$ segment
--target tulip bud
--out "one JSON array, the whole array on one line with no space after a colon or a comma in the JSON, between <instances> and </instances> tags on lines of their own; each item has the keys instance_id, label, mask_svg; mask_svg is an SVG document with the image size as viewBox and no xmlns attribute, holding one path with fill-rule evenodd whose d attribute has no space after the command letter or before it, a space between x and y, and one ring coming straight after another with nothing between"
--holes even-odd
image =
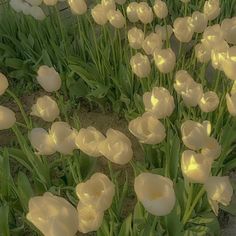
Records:
<instances>
[{"instance_id":1,"label":"tulip bud","mask_svg":"<svg viewBox=\"0 0 236 236\"><path fill-rule=\"evenodd\" d=\"M138 53L131 57L130 61L131 69L132 67L132 72L137 75L137 76L141 78L148 77L151 71L151 68L149 60L147 56L140 53Z\"/></svg>"},{"instance_id":2,"label":"tulip bud","mask_svg":"<svg viewBox=\"0 0 236 236\"><path fill-rule=\"evenodd\" d=\"M206 15L208 18L208 20L214 20L220 13L220 9L219 0L209 0L205 2L204 6L204 10L203 10Z\"/></svg>"},{"instance_id":3,"label":"tulip bud","mask_svg":"<svg viewBox=\"0 0 236 236\"><path fill-rule=\"evenodd\" d=\"M0 95L3 95L7 89L9 85L8 81L5 75L1 73L0 74Z\"/></svg>"},{"instance_id":4,"label":"tulip bud","mask_svg":"<svg viewBox=\"0 0 236 236\"><path fill-rule=\"evenodd\" d=\"M208 139L206 144L204 146L201 151L201 154L205 156L206 157L213 158L211 159L215 160L220 156L221 152L221 147L215 138L209 137L209 139Z\"/></svg>"},{"instance_id":5,"label":"tulip bud","mask_svg":"<svg viewBox=\"0 0 236 236\"><path fill-rule=\"evenodd\" d=\"M196 152L189 150L187 150L183 152L181 159L181 167L182 173L185 179L189 181L191 183L203 183L206 181L210 174L212 162L212 159L204 156L201 154L197 154Z\"/></svg>"},{"instance_id":6,"label":"tulip bud","mask_svg":"<svg viewBox=\"0 0 236 236\"><path fill-rule=\"evenodd\" d=\"M134 136L138 138L140 143L153 144L158 144L162 142L165 139L166 135L165 128L161 122L152 114L147 112L142 115L142 116L130 121L129 126L129 130Z\"/></svg>"},{"instance_id":7,"label":"tulip bud","mask_svg":"<svg viewBox=\"0 0 236 236\"><path fill-rule=\"evenodd\" d=\"M192 17L192 21L194 32L198 33L202 33L207 27L208 19L206 15L205 14L198 11L194 11L196 12L193 12Z\"/></svg>"},{"instance_id":8,"label":"tulip bud","mask_svg":"<svg viewBox=\"0 0 236 236\"><path fill-rule=\"evenodd\" d=\"M211 57L211 50L207 48L204 44L200 43L196 45L195 48L195 54L198 61L202 63L206 63L210 61Z\"/></svg>"},{"instance_id":9,"label":"tulip bud","mask_svg":"<svg viewBox=\"0 0 236 236\"><path fill-rule=\"evenodd\" d=\"M226 100L227 106L229 112L232 116L236 116L236 92L235 94L231 94L231 97L227 92L226 96Z\"/></svg>"},{"instance_id":10,"label":"tulip bud","mask_svg":"<svg viewBox=\"0 0 236 236\"><path fill-rule=\"evenodd\" d=\"M121 10L109 10L108 14L107 12L107 17L111 25L114 26L114 27L119 29L124 27L126 22L125 18L124 17L120 11Z\"/></svg>"},{"instance_id":11,"label":"tulip bud","mask_svg":"<svg viewBox=\"0 0 236 236\"><path fill-rule=\"evenodd\" d=\"M173 186L173 182L169 178L161 176L156 174L146 173L142 173L136 177L135 180L134 185L134 189L138 199L143 205L146 210L150 213L156 216L163 216L167 215L171 212L174 207L176 199L174 190Z\"/></svg>"},{"instance_id":12,"label":"tulip bud","mask_svg":"<svg viewBox=\"0 0 236 236\"><path fill-rule=\"evenodd\" d=\"M228 49L225 57L223 59L222 57L221 65L224 72L227 77L232 80L236 80L235 73L236 75L236 46L233 46Z\"/></svg>"},{"instance_id":13,"label":"tulip bud","mask_svg":"<svg viewBox=\"0 0 236 236\"><path fill-rule=\"evenodd\" d=\"M30 12L29 12L30 14L34 19L42 21L43 20L47 17L46 16L42 9L38 6L34 6L30 8Z\"/></svg>"},{"instance_id":14,"label":"tulip bud","mask_svg":"<svg viewBox=\"0 0 236 236\"><path fill-rule=\"evenodd\" d=\"M37 99L36 104L33 105L31 109L32 109L31 115L36 116L41 118L45 121L49 122L53 122L55 119L59 117L59 113L60 113L57 103L51 98L50 97L45 95L46 96L41 97Z\"/></svg>"},{"instance_id":15,"label":"tulip bud","mask_svg":"<svg viewBox=\"0 0 236 236\"><path fill-rule=\"evenodd\" d=\"M110 180L107 176L101 173L94 173L86 182L80 183L76 186L76 193L82 204L92 207L98 211L104 211L108 209L111 206L113 198L115 194L115 186Z\"/></svg>"},{"instance_id":16,"label":"tulip bud","mask_svg":"<svg viewBox=\"0 0 236 236\"><path fill-rule=\"evenodd\" d=\"M178 17L180 18L176 18L173 25L173 31L175 35L175 37L181 42L186 42L184 43L191 42L194 31L191 19L191 17L182 17L184 18Z\"/></svg>"},{"instance_id":17,"label":"tulip bud","mask_svg":"<svg viewBox=\"0 0 236 236\"><path fill-rule=\"evenodd\" d=\"M137 13L137 9L139 4L136 2L131 2L128 6L126 10L127 15L127 19L128 18L130 22L134 23L138 21L139 19Z\"/></svg>"},{"instance_id":18,"label":"tulip bud","mask_svg":"<svg viewBox=\"0 0 236 236\"><path fill-rule=\"evenodd\" d=\"M77 207L78 215L78 221L79 223L78 230L83 233L87 233L98 230L102 224L104 213L103 211L98 211L92 207L87 205L85 205L80 202L79 203Z\"/></svg>"},{"instance_id":19,"label":"tulip bud","mask_svg":"<svg viewBox=\"0 0 236 236\"><path fill-rule=\"evenodd\" d=\"M142 44L144 40L144 34L142 30L137 28L138 27L134 27L128 31L128 39L130 47L135 48L133 49L138 49L142 48Z\"/></svg>"},{"instance_id":20,"label":"tulip bud","mask_svg":"<svg viewBox=\"0 0 236 236\"><path fill-rule=\"evenodd\" d=\"M61 79L58 73L53 67L49 67L45 65L39 67L37 74L38 74L37 79L38 82L42 87L45 91L50 92L54 92L59 90L61 86Z\"/></svg>"},{"instance_id":21,"label":"tulip bud","mask_svg":"<svg viewBox=\"0 0 236 236\"><path fill-rule=\"evenodd\" d=\"M212 91L210 91L205 93L204 93L198 104L200 108L203 112L213 112L216 108L217 110L217 108L219 104L219 99L216 93Z\"/></svg>"},{"instance_id":22,"label":"tulip bud","mask_svg":"<svg viewBox=\"0 0 236 236\"><path fill-rule=\"evenodd\" d=\"M47 191L43 196L32 197L29 202L29 212L26 217L33 225L41 231L43 235L58 236L74 236L78 229L78 214L75 208L67 201L64 198L55 196Z\"/></svg>"},{"instance_id":23,"label":"tulip bud","mask_svg":"<svg viewBox=\"0 0 236 236\"><path fill-rule=\"evenodd\" d=\"M166 49L156 49L154 52L154 60L157 67L161 73L168 73L172 72L175 66L176 62L176 58L175 54L170 47Z\"/></svg>"},{"instance_id":24,"label":"tulip bud","mask_svg":"<svg viewBox=\"0 0 236 236\"><path fill-rule=\"evenodd\" d=\"M95 22L100 25L105 25L107 22L108 21L107 16L107 11L105 7L101 4L97 4L93 9L92 7L91 14Z\"/></svg>"},{"instance_id":25,"label":"tulip bud","mask_svg":"<svg viewBox=\"0 0 236 236\"><path fill-rule=\"evenodd\" d=\"M83 129L85 128L80 129L75 141L78 148L82 151L88 155L93 157L97 157L101 156L101 155L98 149L98 146L100 142L105 140L105 136L93 127L88 127L87 129Z\"/></svg>"},{"instance_id":26,"label":"tulip bud","mask_svg":"<svg viewBox=\"0 0 236 236\"><path fill-rule=\"evenodd\" d=\"M13 111L6 107L0 105L0 130L3 130L11 128L15 123L16 121L15 113Z\"/></svg>"},{"instance_id":27,"label":"tulip bud","mask_svg":"<svg viewBox=\"0 0 236 236\"><path fill-rule=\"evenodd\" d=\"M143 24L147 24L152 22L153 18L153 14L152 9L148 4L149 3L144 2L140 2L137 7L137 15L139 19Z\"/></svg>"},{"instance_id":28,"label":"tulip bud","mask_svg":"<svg viewBox=\"0 0 236 236\"><path fill-rule=\"evenodd\" d=\"M153 54L154 50L157 49L161 49L162 47L162 43L163 45L161 37L159 35L155 33L152 33L148 35L145 39L142 44L142 47L146 54L149 55Z\"/></svg>"},{"instance_id":29,"label":"tulip bud","mask_svg":"<svg viewBox=\"0 0 236 236\"><path fill-rule=\"evenodd\" d=\"M70 125L65 122L54 122L52 125L50 131L49 129L49 134L53 141L55 145L56 150L61 153L65 155L67 155L72 154L74 149L76 149L75 139L77 135L77 131L71 128Z\"/></svg>"},{"instance_id":30,"label":"tulip bud","mask_svg":"<svg viewBox=\"0 0 236 236\"><path fill-rule=\"evenodd\" d=\"M171 96L168 90L162 87L154 87L152 90L152 92L148 92L144 93L143 97L143 101L145 108L146 111L153 113L156 117L158 119L162 119L170 116L172 113L175 107L173 96Z\"/></svg>"},{"instance_id":31,"label":"tulip bud","mask_svg":"<svg viewBox=\"0 0 236 236\"><path fill-rule=\"evenodd\" d=\"M29 134L29 139L31 143L31 144L37 151L37 153L35 154L42 155L51 155L55 153L56 152L55 145L53 141L49 135L47 131L42 128L35 128L31 130Z\"/></svg>"},{"instance_id":32,"label":"tulip bud","mask_svg":"<svg viewBox=\"0 0 236 236\"><path fill-rule=\"evenodd\" d=\"M85 1L86 0L68 0L69 5L73 13L77 14L78 15L82 15L86 13L87 9L87 5Z\"/></svg>"},{"instance_id":33,"label":"tulip bud","mask_svg":"<svg viewBox=\"0 0 236 236\"><path fill-rule=\"evenodd\" d=\"M44 4L48 6L53 6L57 4L58 0L43 0Z\"/></svg>"},{"instance_id":34,"label":"tulip bud","mask_svg":"<svg viewBox=\"0 0 236 236\"><path fill-rule=\"evenodd\" d=\"M234 17L230 19L224 19L221 24L221 29L223 33L224 38L228 43L232 44L236 44L236 17Z\"/></svg>"},{"instance_id":35,"label":"tulip bud","mask_svg":"<svg viewBox=\"0 0 236 236\"><path fill-rule=\"evenodd\" d=\"M193 83L193 79L187 71L183 70L180 70L176 72L175 79L174 87L175 89L178 94L182 94L182 92L186 92L186 91L191 84Z\"/></svg>"},{"instance_id":36,"label":"tulip bud","mask_svg":"<svg viewBox=\"0 0 236 236\"><path fill-rule=\"evenodd\" d=\"M168 9L166 3L160 0L156 0L154 5L153 8L153 9L155 13L158 18L163 19L167 17L168 13Z\"/></svg>"},{"instance_id":37,"label":"tulip bud","mask_svg":"<svg viewBox=\"0 0 236 236\"><path fill-rule=\"evenodd\" d=\"M101 0L101 4L105 9L106 13L110 12L108 11L111 10L116 10L116 5L114 0Z\"/></svg>"},{"instance_id":38,"label":"tulip bud","mask_svg":"<svg viewBox=\"0 0 236 236\"><path fill-rule=\"evenodd\" d=\"M204 187L207 193L208 200L215 214L218 215L219 206L217 205L220 203L225 206L229 205L233 194L233 189L229 180L229 177L227 176L221 176L223 177L216 176L212 176L208 178L204 185Z\"/></svg>"},{"instance_id":39,"label":"tulip bud","mask_svg":"<svg viewBox=\"0 0 236 236\"><path fill-rule=\"evenodd\" d=\"M171 25L164 26L156 25L155 27L155 31L159 36L160 34L161 39L164 41L168 39L170 39L171 36L173 32L173 30L171 26Z\"/></svg>"}]
</instances>

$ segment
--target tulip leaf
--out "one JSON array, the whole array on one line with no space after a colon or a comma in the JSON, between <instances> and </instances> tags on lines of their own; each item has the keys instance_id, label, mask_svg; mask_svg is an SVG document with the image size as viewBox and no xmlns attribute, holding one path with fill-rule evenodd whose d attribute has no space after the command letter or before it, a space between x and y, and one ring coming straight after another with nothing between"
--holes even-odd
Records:
<instances>
[{"instance_id":1,"label":"tulip leaf","mask_svg":"<svg viewBox=\"0 0 236 236\"><path fill-rule=\"evenodd\" d=\"M123 222L121 226L121 228L119 232L118 236L122 236L126 235L124 236L129 236L132 231L131 232L132 228L131 230L132 216L132 214L130 214Z\"/></svg>"},{"instance_id":2,"label":"tulip leaf","mask_svg":"<svg viewBox=\"0 0 236 236\"><path fill-rule=\"evenodd\" d=\"M9 206L7 205L2 205L4 206L0 206L0 236L10 236L9 224L8 220L9 212Z\"/></svg>"},{"instance_id":3,"label":"tulip leaf","mask_svg":"<svg viewBox=\"0 0 236 236\"><path fill-rule=\"evenodd\" d=\"M220 205L220 207L222 210L227 212L231 214L232 215L236 216L236 200L234 199L233 198L230 204L231 205L226 206Z\"/></svg>"}]
</instances>

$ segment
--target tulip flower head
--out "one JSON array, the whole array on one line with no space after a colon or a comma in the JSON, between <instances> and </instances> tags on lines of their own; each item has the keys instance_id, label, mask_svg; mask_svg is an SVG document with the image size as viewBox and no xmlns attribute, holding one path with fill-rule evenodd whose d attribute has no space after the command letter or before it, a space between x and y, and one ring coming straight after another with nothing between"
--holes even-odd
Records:
<instances>
[{"instance_id":1,"label":"tulip flower head","mask_svg":"<svg viewBox=\"0 0 236 236\"><path fill-rule=\"evenodd\" d=\"M196 12L193 12L191 19L192 17L192 23L194 32L199 33L205 32L204 31L207 27L208 19L206 15L205 14L198 11L194 11Z\"/></svg>"},{"instance_id":2,"label":"tulip flower head","mask_svg":"<svg viewBox=\"0 0 236 236\"><path fill-rule=\"evenodd\" d=\"M137 8L139 4L136 2L131 2L127 7L126 11L128 20L133 23L137 22L139 20L137 12Z\"/></svg>"},{"instance_id":3,"label":"tulip flower head","mask_svg":"<svg viewBox=\"0 0 236 236\"><path fill-rule=\"evenodd\" d=\"M101 173L96 173L92 175L90 179L85 182L81 183L79 183L76 187L76 193L81 203L88 206L92 207L98 211L104 211L108 209L111 206L112 202L115 192L115 186L110 180L107 176Z\"/></svg>"},{"instance_id":4,"label":"tulip flower head","mask_svg":"<svg viewBox=\"0 0 236 236\"><path fill-rule=\"evenodd\" d=\"M177 93L181 95L181 93L186 92L186 91L191 84L193 83L193 79L189 73L185 70L180 70L176 72L175 79L174 87Z\"/></svg>"},{"instance_id":5,"label":"tulip flower head","mask_svg":"<svg viewBox=\"0 0 236 236\"><path fill-rule=\"evenodd\" d=\"M116 10L116 5L114 0L101 0L101 4L105 9L107 14L109 11L110 10Z\"/></svg>"},{"instance_id":6,"label":"tulip flower head","mask_svg":"<svg viewBox=\"0 0 236 236\"><path fill-rule=\"evenodd\" d=\"M154 5L153 8L153 9L155 13L158 18L163 19L167 17L168 13L168 9L166 3L160 0L156 0Z\"/></svg>"},{"instance_id":7,"label":"tulip flower head","mask_svg":"<svg viewBox=\"0 0 236 236\"><path fill-rule=\"evenodd\" d=\"M155 33L152 33L147 36L146 37L143 42L142 45L143 50L144 50L147 55L151 55L153 54L155 49L161 49L162 47L162 40L160 36L161 35L159 35Z\"/></svg>"},{"instance_id":8,"label":"tulip flower head","mask_svg":"<svg viewBox=\"0 0 236 236\"><path fill-rule=\"evenodd\" d=\"M229 95L227 92L226 97L226 102L228 110L228 112L231 114L229 115L236 116L236 93Z\"/></svg>"},{"instance_id":9,"label":"tulip flower head","mask_svg":"<svg viewBox=\"0 0 236 236\"><path fill-rule=\"evenodd\" d=\"M109 12L107 14L107 18L111 25L118 29L122 28L124 27L126 22L125 18L122 14L120 10L109 10Z\"/></svg>"},{"instance_id":10,"label":"tulip flower head","mask_svg":"<svg viewBox=\"0 0 236 236\"><path fill-rule=\"evenodd\" d=\"M155 31L159 36L160 34L161 39L164 41L168 39L170 39L171 36L173 32L173 29L171 25L164 26L158 25L155 26Z\"/></svg>"},{"instance_id":11,"label":"tulip flower head","mask_svg":"<svg viewBox=\"0 0 236 236\"><path fill-rule=\"evenodd\" d=\"M138 199L143 205L146 210L150 213L156 216L163 216L167 215L171 212L174 207L176 199L172 181L169 178L161 176L156 174L146 173L142 173L136 177L135 180L134 185L134 189Z\"/></svg>"},{"instance_id":12,"label":"tulip flower head","mask_svg":"<svg viewBox=\"0 0 236 236\"><path fill-rule=\"evenodd\" d=\"M3 130L11 128L15 123L16 121L15 113L11 110L8 108L4 106L1 106L0 104L0 130Z\"/></svg>"},{"instance_id":13,"label":"tulip flower head","mask_svg":"<svg viewBox=\"0 0 236 236\"><path fill-rule=\"evenodd\" d=\"M233 194L233 189L230 183L229 178L228 176L223 176L221 177L217 176L213 176L208 178L204 185L204 187L207 193L208 200L215 214L218 215L219 207L219 203L220 203L225 206L229 205Z\"/></svg>"},{"instance_id":14,"label":"tulip flower head","mask_svg":"<svg viewBox=\"0 0 236 236\"><path fill-rule=\"evenodd\" d=\"M217 108L219 104L219 98L215 92L211 91L204 93L198 104L200 108L203 112L212 112L217 109Z\"/></svg>"},{"instance_id":15,"label":"tulip flower head","mask_svg":"<svg viewBox=\"0 0 236 236\"><path fill-rule=\"evenodd\" d=\"M211 137L209 137L209 138L204 146L201 150L201 154L205 156L213 159L214 160L215 160L220 156L221 152L221 147L217 140L215 138Z\"/></svg>"},{"instance_id":16,"label":"tulip flower head","mask_svg":"<svg viewBox=\"0 0 236 236\"><path fill-rule=\"evenodd\" d=\"M43 12L42 8L41 8L38 6L32 6L29 10L29 14L34 18L37 20L41 21L45 19L46 17L45 13Z\"/></svg>"},{"instance_id":17,"label":"tulip flower head","mask_svg":"<svg viewBox=\"0 0 236 236\"><path fill-rule=\"evenodd\" d=\"M93 9L92 7L91 14L95 22L100 25L105 25L107 22L108 21L107 16L107 11L106 7L101 4L97 4Z\"/></svg>"},{"instance_id":18,"label":"tulip flower head","mask_svg":"<svg viewBox=\"0 0 236 236\"><path fill-rule=\"evenodd\" d=\"M223 36L226 41L231 44L236 44L236 17L234 17L230 19L227 18L222 21L221 25L221 29L223 33Z\"/></svg>"},{"instance_id":19,"label":"tulip flower head","mask_svg":"<svg viewBox=\"0 0 236 236\"><path fill-rule=\"evenodd\" d=\"M128 38L129 44L132 48L137 49L138 49L142 48L142 44L144 40L144 34L142 30L137 28L138 27L134 27L128 31Z\"/></svg>"},{"instance_id":20,"label":"tulip flower head","mask_svg":"<svg viewBox=\"0 0 236 236\"><path fill-rule=\"evenodd\" d=\"M220 13L220 5L219 0L207 0L209 1L205 1L204 7L204 11L203 9L205 15L207 16L208 20L213 20L218 17L218 16Z\"/></svg>"},{"instance_id":21,"label":"tulip flower head","mask_svg":"<svg viewBox=\"0 0 236 236\"><path fill-rule=\"evenodd\" d=\"M86 13L87 9L87 5L85 1L86 0L68 0L69 5L73 13L78 15L82 15Z\"/></svg>"},{"instance_id":22,"label":"tulip flower head","mask_svg":"<svg viewBox=\"0 0 236 236\"><path fill-rule=\"evenodd\" d=\"M207 48L204 44L200 43L198 43L195 47L195 55L198 61L202 63L206 63L210 61L211 57L211 50Z\"/></svg>"},{"instance_id":23,"label":"tulip flower head","mask_svg":"<svg viewBox=\"0 0 236 236\"><path fill-rule=\"evenodd\" d=\"M0 95L3 95L7 89L9 85L8 81L5 75L1 73L0 74Z\"/></svg>"},{"instance_id":24,"label":"tulip flower head","mask_svg":"<svg viewBox=\"0 0 236 236\"><path fill-rule=\"evenodd\" d=\"M235 74L236 72L236 46L235 46L228 48L226 55L222 61L221 65L224 72L227 77L232 80L236 80Z\"/></svg>"},{"instance_id":25,"label":"tulip flower head","mask_svg":"<svg viewBox=\"0 0 236 236\"><path fill-rule=\"evenodd\" d=\"M137 14L138 18L143 24L147 24L152 22L153 18L153 14L152 9L148 4L147 2L140 2L137 7Z\"/></svg>"}]
</instances>

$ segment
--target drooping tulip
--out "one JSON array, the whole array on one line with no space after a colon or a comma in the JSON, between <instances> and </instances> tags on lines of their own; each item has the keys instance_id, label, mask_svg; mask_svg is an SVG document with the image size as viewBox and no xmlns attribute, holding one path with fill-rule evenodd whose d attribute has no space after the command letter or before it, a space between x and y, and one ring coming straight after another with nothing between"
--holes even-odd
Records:
<instances>
[{"instance_id":1,"label":"drooping tulip","mask_svg":"<svg viewBox=\"0 0 236 236\"><path fill-rule=\"evenodd\" d=\"M107 14L107 18L111 25L114 26L114 27L119 29L124 27L126 22L125 18L122 14L120 10L109 10L109 12Z\"/></svg>"},{"instance_id":2,"label":"drooping tulip","mask_svg":"<svg viewBox=\"0 0 236 236\"><path fill-rule=\"evenodd\" d=\"M165 128L161 122L152 114L148 112L147 112L142 115L142 116L132 120L129 123L129 130L132 134L138 138L140 143L152 144L156 144L160 143L165 139L166 135Z\"/></svg>"},{"instance_id":3,"label":"drooping tulip","mask_svg":"<svg viewBox=\"0 0 236 236\"><path fill-rule=\"evenodd\" d=\"M211 137L209 137L209 138L202 149L201 150L201 154L205 156L213 159L214 160L215 160L220 156L221 152L221 147L217 140L215 138Z\"/></svg>"},{"instance_id":4,"label":"drooping tulip","mask_svg":"<svg viewBox=\"0 0 236 236\"><path fill-rule=\"evenodd\" d=\"M142 173L136 177L135 180L134 185L134 189L138 199L143 205L146 210L150 213L156 216L163 216L167 215L171 212L174 207L176 199L174 190L173 186L173 182L169 178L161 176L156 174L148 173Z\"/></svg>"},{"instance_id":5,"label":"drooping tulip","mask_svg":"<svg viewBox=\"0 0 236 236\"><path fill-rule=\"evenodd\" d=\"M138 21L139 19L137 13L137 8L139 4L136 2L131 2L127 7L126 11L127 15L127 19L128 18L130 22L134 23Z\"/></svg>"},{"instance_id":6,"label":"drooping tulip","mask_svg":"<svg viewBox=\"0 0 236 236\"><path fill-rule=\"evenodd\" d=\"M143 42L142 45L142 47L146 54L149 55L153 54L155 49L161 49L162 47L162 41L161 37L157 34L156 33L152 33L147 36L146 37Z\"/></svg>"},{"instance_id":7,"label":"drooping tulip","mask_svg":"<svg viewBox=\"0 0 236 236\"><path fill-rule=\"evenodd\" d=\"M152 22L153 18L153 14L152 9L148 4L147 2L140 2L137 7L137 15L139 19L143 24L147 24Z\"/></svg>"},{"instance_id":8,"label":"drooping tulip","mask_svg":"<svg viewBox=\"0 0 236 236\"><path fill-rule=\"evenodd\" d=\"M26 217L29 221L45 235L50 236L74 236L78 229L78 214L75 207L74 207L67 201L64 198L56 196L46 191L43 196L32 197L29 202L29 211Z\"/></svg>"},{"instance_id":9,"label":"drooping tulip","mask_svg":"<svg viewBox=\"0 0 236 236\"><path fill-rule=\"evenodd\" d=\"M181 167L182 173L185 179L189 181L191 183L203 183L206 181L210 174L212 162L212 159L203 155L190 150L186 150L182 153L181 162Z\"/></svg>"},{"instance_id":10,"label":"drooping tulip","mask_svg":"<svg viewBox=\"0 0 236 236\"><path fill-rule=\"evenodd\" d=\"M108 21L107 16L107 11L105 7L101 4L98 4L91 9L91 14L95 22L100 25L105 25L107 22Z\"/></svg>"},{"instance_id":11,"label":"drooping tulip","mask_svg":"<svg viewBox=\"0 0 236 236\"><path fill-rule=\"evenodd\" d=\"M39 67L37 74L38 74L37 79L38 82L42 87L45 91L50 92L54 92L59 90L61 86L61 80L60 76L53 67L49 67L45 65Z\"/></svg>"},{"instance_id":12,"label":"drooping tulip","mask_svg":"<svg viewBox=\"0 0 236 236\"><path fill-rule=\"evenodd\" d=\"M94 173L86 182L80 183L76 186L76 193L81 203L90 206L94 208L98 211L104 211L110 207L115 193L115 186L110 180L107 176L101 173Z\"/></svg>"},{"instance_id":13,"label":"drooping tulip","mask_svg":"<svg viewBox=\"0 0 236 236\"><path fill-rule=\"evenodd\" d=\"M7 89L9 85L8 81L5 75L1 73L0 74L0 95L3 95Z\"/></svg>"},{"instance_id":14,"label":"drooping tulip","mask_svg":"<svg viewBox=\"0 0 236 236\"><path fill-rule=\"evenodd\" d=\"M57 4L58 0L43 0L44 4L48 6L53 6Z\"/></svg>"},{"instance_id":15,"label":"drooping tulip","mask_svg":"<svg viewBox=\"0 0 236 236\"><path fill-rule=\"evenodd\" d=\"M151 68L149 60L147 56L140 53L138 53L131 57L130 62L131 67L134 74L141 78L148 77L151 71Z\"/></svg>"},{"instance_id":16,"label":"drooping tulip","mask_svg":"<svg viewBox=\"0 0 236 236\"><path fill-rule=\"evenodd\" d=\"M223 33L223 36L226 41L231 44L236 44L236 17L232 17L234 18L228 19L227 18L222 21L221 25L221 29Z\"/></svg>"},{"instance_id":17,"label":"drooping tulip","mask_svg":"<svg viewBox=\"0 0 236 236\"><path fill-rule=\"evenodd\" d=\"M47 131L42 128L35 128L31 130L29 134L29 139L32 146L37 150L36 154L41 155L51 155L55 153L56 152L55 145L52 139L49 135Z\"/></svg>"},{"instance_id":18,"label":"drooping tulip","mask_svg":"<svg viewBox=\"0 0 236 236\"><path fill-rule=\"evenodd\" d=\"M235 46L228 48L226 55L223 59L221 65L224 72L227 77L232 80L236 80L235 73L236 75L236 46Z\"/></svg>"},{"instance_id":19,"label":"drooping tulip","mask_svg":"<svg viewBox=\"0 0 236 236\"><path fill-rule=\"evenodd\" d=\"M205 14L198 11L194 11L191 18L192 18L192 23L194 32L198 33L202 33L206 28L207 27L208 19L206 15Z\"/></svg>"},{"instance_id":20,"label":"drooping tulip","mask_svg":"<svg viewBox=\"0 0 236 236\"><path fill-rule=\"evenodd\" d=\"M219 208L219 204L226 206L230 204L233 193L233 189L228 176L221 176L223 177L217 176L212 176L208 178L204 185L204 187L207 193L208 200L215 214L218 215Z\"/></svg>"},{"instance_id":21,"label":"drooping tulip","mask_svg":"<svg viewBox=\"0 0 236 236\"><path fill-rule=\"evenodd\" d=\"M163 41L164 41L170 38L173 32L173 29L171 25L164 26L158 25L156 25L155 28L155 32L159 35L160 35Z\"/></svg>"},{"instance_id":22,"label":"drooping tulip","mask_svg":"<svg viewBox=\"0 0 236 236\"><path fill-rule=\"evenodd\" d=\"M162 87L154 87L151 92L147 92L143 94L143 101L145 108L146 111L151 113L155 115L157 119L162 119L170 116L175 108L174 99L171 95L168 90Z\"/></svg>"},{"instance_id":23,"label":"drooping tulip","mask_svg":"<svg viewBox=\"0 0 236 236\"><path fill-rule=\"evenodd\" d=\"M135 27L131 28L128 32L128 38L129 44L132 48L137 49L138 49L142 48L142 44L144 40L144 34L142 30L137 28L138 27Z\"/></svg>"},{"instance_id":24,"label":"drooping tulip","mask_svg":"<svg viewBox=\"0 0 236 236\"><path fill-rule=\"evenodd\" d=\"M153 9L155 13L158 18L163 19L167 17L168 13L168 9L166 3L160 0L156 0L154 4Z\"/></svg>"},{"instance_id":25,"label":"drooping tulip","mask_svg":"<svg viewBox=\"0 0 236 236\"><path fill-rule=\"evenodd\" d=\"M156 65L158 69L161 73L168 73L172 72L176 64L176 58L175 54L171 48L166 48L168 49L156 49L154 52L154 60Z\"/></svg>"},{"instance_id":26,"label":"drooping tulip","mask_svg":"<svg viewBox=\"0 0 236 236\"><path fill-rule=\"evenodd\" d=\"M180 94L183 92L185 92L187 90L191 83L193 83L193 79L189 73L185 70L180 70L176 72L175 79L174 87L177 93Z\"/></svg>"},{"instance_id":27,"label":"drooping tulip","mask_svg":"<svg viewBox=\"0 0 236 236\"><path fill-rule=\"evenodd\" d=\"M4 106L1 106L0 104L0 130L3 130L11 128L15 123L16 121L15 113L11 110L8 108Z\"/></svg>"},{"instance_id":28,"label":"drooping tulip","mask_svg":"<svg viewBox=\"0 0 236 236\"><path fill-rule=\"evenodd\" d=\"M236 93L229 95L227 92L226 97L226 102L228 111L232 116L236 116Z\"/></svg>"},{"instance_id":29,"label":"drooping tulip","mask_svg":"<svg viewBox=\"0 0 236 236\"><path fill-rule=\"evenodd\" d=\"M60 113L57 103L50 97L46 95L37 99L36 104L33 105L31 109L32 109L31 115L36 116L41 118L45 121L49 122L53 122L55 119L59 117L59 113Z\"/></svg>"},{"instance_id":30,"label":"drooping tulip","mask_svg":"<svg viewBox=\"0 0 236 236\"><path fill-rule=\"evenodd\" d=\"M205 13L208 18L208 20L214 20L220 13L220 5L219 0L209 0L205 2L204 7L204 11L203 9L204 15Z\"/></svg>"},{"instance_id":31,"label":"drooping tulip","mask_svg":"<svg viewBox=\"0 0 236 236\"><path fill-rule=\"evenodd\" d=\"M216 108L217 110L217 108L219 104L219 98L215 92L211 91L204 93L198 104L200 108L203 112L213 112Z\"/></svg>"},{"instance_id":32,"label":"drooping tulip","mask_svg":"<svg viewBox=\"0 0 236 236\"><path fill-rule=\"evenodd\" d=\"M78 15L82 15L86 13L87 9L87 5L85 1L86 0L68 0L69 5L73 13L77 14Z\"/></svg>"},{"instance_id":33,"label":"drooping tulip","mask_svg":"<svg viewBox=\"0 0 236 236\"><path fill-rule=\"evenodd\" d=\"M211 50L207 48L204 44L200 43L198 43L195 47L195 55L198 61L202 63L206 63L210 61L211 57Z\"/></svg>"},{"instance_id":34,"label":"drooping tulip","mask_svg":"<svg viewBox=\"0 0 236 236\"><path fill-rule=\"evenodd\" d=\"M99 151L98 146L101 141L105 140L105 136L93 127L89 126L91 127L85 128L81 128L79 131L75 141L78 148L88 155L93 157L97 157L101 156L100 152Z\"/></svg>"},{"instance_id":35,"label":"drooping tulip","mask_svg":"<svg viewBox=\"0 0 236 236\"><path fill-rule=\"evenodd\" d=\"M30 10L29 14L35 19L41 21L45 19L46 17L45 13L44 12L41 7L37 6L32 6L30 9Z\"/></svg>"}]
</instances>

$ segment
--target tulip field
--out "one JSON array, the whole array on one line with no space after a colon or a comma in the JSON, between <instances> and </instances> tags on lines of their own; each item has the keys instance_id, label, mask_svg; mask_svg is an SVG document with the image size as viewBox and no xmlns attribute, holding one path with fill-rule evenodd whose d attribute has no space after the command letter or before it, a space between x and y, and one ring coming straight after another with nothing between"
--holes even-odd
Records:
<instances>
[{"instance_id":1,"label":"tulip field","mask_svg":"<svg viewBox=\"0 0 236 236\"><path fill-rule=\"evenodd\" d=\"M71 236L82 235L95 236L236 236L236 38L236 0L151 0L147 1L117 0L9 0L0 2L0 236Z\"/></svg>"}]
</instances>

